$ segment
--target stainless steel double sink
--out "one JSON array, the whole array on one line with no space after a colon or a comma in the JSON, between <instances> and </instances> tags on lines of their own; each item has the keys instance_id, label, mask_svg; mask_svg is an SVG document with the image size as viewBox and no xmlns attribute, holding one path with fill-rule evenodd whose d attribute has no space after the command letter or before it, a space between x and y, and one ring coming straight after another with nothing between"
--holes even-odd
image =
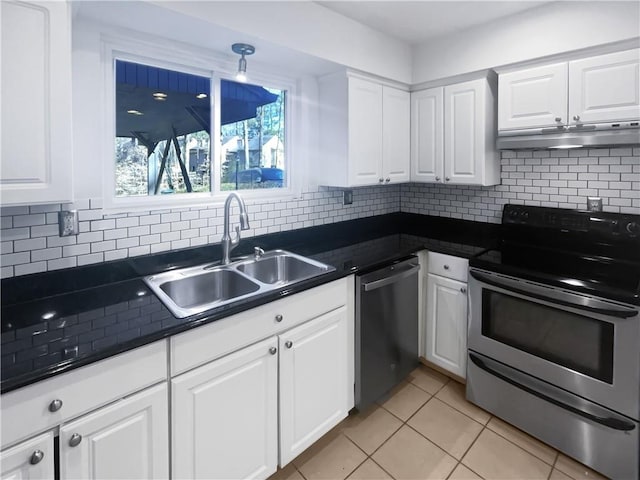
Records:
<instances>
[{"instance_id":1,"label":"stainless steel double sink","mask_svg":"<svg viewBox=\"0 0 640 480\"><path fill-rule=\"evenodd\" d=\"M145 277L144 281L177 318L183 318L236 301L278 289L335 270L335 268L302 256L282 250L274 250L255 257L244 258L226 265L205 264Z\"/></svg>"}]
</instances>

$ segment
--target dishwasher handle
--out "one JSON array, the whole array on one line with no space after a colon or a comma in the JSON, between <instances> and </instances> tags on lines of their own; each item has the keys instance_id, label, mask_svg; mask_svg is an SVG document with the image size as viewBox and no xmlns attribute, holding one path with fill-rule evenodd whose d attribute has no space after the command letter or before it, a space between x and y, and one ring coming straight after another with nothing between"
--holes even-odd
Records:
<instances>
[{"instance_id":1,"label":"dishwasher handle","mask_svg":"<svg viewBox=\"0 0 640 480\"><path fill-rule=\"evenodd\" d=\"M397 282L401 280L417 273L420 268L420 264L409 264L408 266L409 268L401 270L394 274L378 280L367 283L362 283L362 288L366 291L371 291Z\"/></svg>"}]
</instances>

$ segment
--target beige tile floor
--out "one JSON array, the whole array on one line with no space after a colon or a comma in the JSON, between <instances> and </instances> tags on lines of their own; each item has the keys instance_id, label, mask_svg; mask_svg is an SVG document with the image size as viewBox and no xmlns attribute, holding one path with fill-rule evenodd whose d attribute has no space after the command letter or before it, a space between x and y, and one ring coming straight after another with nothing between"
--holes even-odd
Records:
<instances>
[{"instance_id":1,"label":"beige tile floor","mask_svg":"<svg viewBox=\"0 0 640 480\"><path fill-rule=\"evenodd\" d=\"M465 480L469 479L554 480L604 479L602 476L468 402L464 397L464 386L422 365L393 391L388 400L361 413L351 415L287 466L272 476L269 480L364 479L436 479Z\"/></svg>"}]
</instances>

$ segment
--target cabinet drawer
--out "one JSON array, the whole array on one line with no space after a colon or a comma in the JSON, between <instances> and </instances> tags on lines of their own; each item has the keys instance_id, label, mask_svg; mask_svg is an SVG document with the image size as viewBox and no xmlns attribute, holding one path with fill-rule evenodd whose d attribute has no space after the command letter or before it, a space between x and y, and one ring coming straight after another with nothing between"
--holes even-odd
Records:
<instances>
[{"instance_id":1,"label":"cabinet drawer","mask_svg":"<svg viewBox=\"0 0 640 480\"><path fill-rule=\"evenodd\" d=\"M2 423L1 430L3 447L52 427L167 378L166 342L163 340L69 372L2 395ZM55 399L62 401L60 408L52 413L49 408Z\"/></svg>"},{"instance_id":2,"label":"cabinet drawer","mask_svg":"<svg viewBox=\"0 0 640 480\"><path fill-rule=\"evenodd\" d=\"M428 273L430 273L457 280L463 282L467 282L468 278L468 261L467 259L439 253L433 252L428 252Z\"/></svg>"},{"instance_id":3,"label":"cabinet drawer","mask_svg":"<svg viewBox=\"0 0 640 480\"><path fill-rule=\"evenodd\" d=\"M347 277L261 306L220 320L170 338L171 364L171 375L174 376L239 349L245 346L288 329L347 304L348 285L352 286L353 277Z\"/></svg>"}]
</instances>

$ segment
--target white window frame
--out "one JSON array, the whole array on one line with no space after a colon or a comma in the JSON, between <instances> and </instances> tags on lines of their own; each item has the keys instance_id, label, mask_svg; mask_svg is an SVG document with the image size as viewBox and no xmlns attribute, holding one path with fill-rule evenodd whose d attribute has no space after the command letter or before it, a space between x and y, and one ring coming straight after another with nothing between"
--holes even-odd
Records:
<instances>
[{"instance_id":1,"label":"white window frame","mask_svg":"<svg viewBox=\"0 0 640 480\"><path fill-rule=\"evenodd\" d=\"M104 87L104 128L103 143L99 149L103 167L103 210L108 213L121 213L133 211L221 205L231 191L220 191L221 170L220 147L220 80L234 80L236 61L231 62L217 57L210 52L169 44L145 43L133 38L103 36L101 40ZM198 75L209 78L211 82L211 109L212 115L210 136L211 154L211 192L196 192L182 194L121 197L115 196L115 170L114 147L116 129L115 108L116 95L115 86L115 60L121 60ZM300 132L293 130L299 110L297 83L295 79L260 71L252 64L248 83L285 91L285 171L286 187L280 188L245 190L238 191L248 203L272 202L278 200L289 200L301 197L301 162L293 161Z\"/></svg>"}]
</instances>

